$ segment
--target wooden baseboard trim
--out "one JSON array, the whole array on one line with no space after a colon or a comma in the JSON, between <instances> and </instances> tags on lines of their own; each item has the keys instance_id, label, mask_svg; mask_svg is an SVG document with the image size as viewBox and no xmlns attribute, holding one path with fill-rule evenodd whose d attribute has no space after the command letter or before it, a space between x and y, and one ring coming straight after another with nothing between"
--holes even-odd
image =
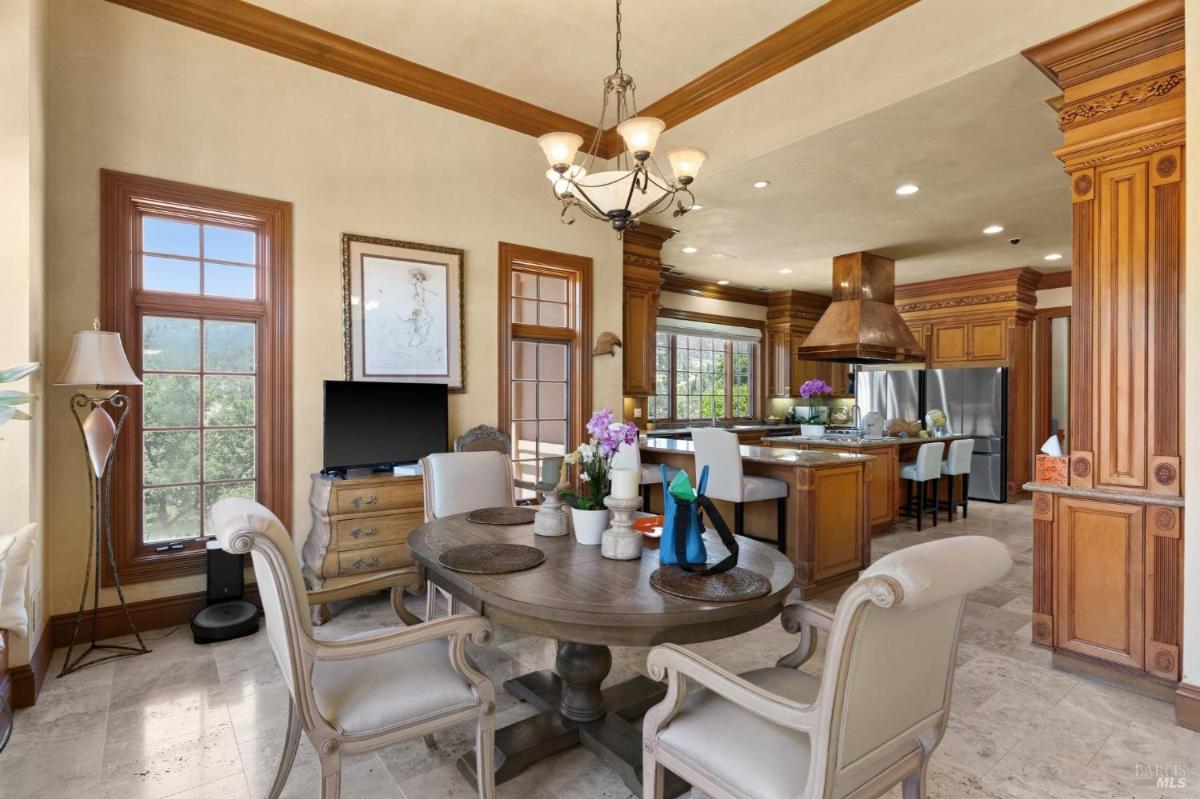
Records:
<instances>
[{"instance_id":1,"label":"wooden baseboard trim","mask_svg":"<svg viewBox=\"0 0 1200 799\"><path fill-rule=\"evenodd\" d=\"M139 632L175 626L189 622L192 616L206 605L206 594L202 592L135 602L129 605L130 615ZM101 639L129 635L129 629L119 606L102 607L97 615L97 637ZM54 648L70 645L74 628L76 613L53 615L50 626ZM88 613L80 627L79 640L85 641L91 638L91 614ZM258 604L257 587L251 586L246 589L245 598Z\"/></svg>"},{"instance_id":2,"label":"wooden baseboard trim","mask_svg":"<svg viewBox=\"0 0 1200 799\"><path fill-rule=\"evenodd\" d=\"M1160 679L1145 673L1106 663L1078 655L1057 650L1052 653L1052 664L1055 668L1112 685L1116 687L1169 703L1176 703L1178 683Z\"/></svg>"},{"instance_id":3,"label":"wooden baseboard trim","mask_svg":"<svg viewBox=\"0 0 1200 799\"><path fill-rule=\"evenodd\" d=\"M1175 694L1175 708L1177 725L1196 731L1200 731L1200 687L1180 682Z\"/></svg>"},{"instance_id":4,"label":"wooden baseboard trim","mask_svg":"<svg viewBox=\"0 0 1200 799\"><path fill-rule=\"evenodd\" d=\"M33 706L44 684L53 652L51 629L47 627L42 633L31 655L31 663L15 667L11 670L12 684L11 702L13 707L19 709Z\"/></svg>"}]
</instances>

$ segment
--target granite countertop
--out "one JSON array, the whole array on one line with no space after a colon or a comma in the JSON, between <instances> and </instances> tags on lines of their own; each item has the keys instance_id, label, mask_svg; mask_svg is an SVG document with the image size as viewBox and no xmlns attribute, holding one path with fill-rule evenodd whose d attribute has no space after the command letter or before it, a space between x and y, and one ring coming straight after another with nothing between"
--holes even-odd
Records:
<instances>
[{"instance_id":1,"label":"granite countertop","mask_svg":"<svg viewBox=\"0 0 1200 799\"><path fill-rule=\"evenodd\" d=\"M1053 493L1106 501L1117 501L1151 505L1161 505L1177 507L1185 507L1185 498L1178 496L1149 494L1129 491L1119 491L1107 489L1083 488L1033 482L1028 482L1021 487L1025 490L1031 492Z\"/></svg>"},{"instance_id":2,"label":"granite countertop","mask_svg":"<svg viewBox=\"0 0 1200 799\"><path fill-rule=\"evenodd\" d=\"M721 425L720 428L734 433L776 430L798 430L801 425L780 423L775 424L759 423L748 423L744 424ZM692 426L683 426L679 427L673 427L657 428L646 433L646 437L663 437L689 433ZM703 428L711 428L710 424L697 425Z\"/></svg>"},{"instance_id":3,"label":"granite countertop","mask_svg":"<svg viewBox=\"0 0 1200 799\"><path fill-rule=\"evenodd\" d=\"M799 468L817 468L869 461L872 456L859 454L823 452L785 448L743 445L739 447L743 461L780 465L793 465ZM690 454L694 453L694 442L685 440L659 440L647 439L640 444L643 452Z\"/></svg>"},{"instance_id":4,"label":"granite countertop","mask_svg":"<svg viewBox=\"0 0 1200 799\"><path fill-rule=\"evenodd\" d=\"M914 437L903 438L897 437L885 437L877 439L826 437L818 438L799 436L786 436L772 437L770 441L788 444L815 447L842 448L852 449L875 448L883 446L896 446L908 444L922 444L934 442L948 442L972 437L964 435L945 436L924 438Z\"/></svg>"}]
</instances>

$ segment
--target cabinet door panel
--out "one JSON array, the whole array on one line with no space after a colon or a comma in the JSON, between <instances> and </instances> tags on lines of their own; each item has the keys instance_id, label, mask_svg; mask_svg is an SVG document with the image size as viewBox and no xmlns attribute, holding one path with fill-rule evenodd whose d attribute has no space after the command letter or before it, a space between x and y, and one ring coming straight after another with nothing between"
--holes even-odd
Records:
<instances>
[{"instance_id":1,"label":"cabinet door panel","mask_svg":"<svg viewBox=\"0 0 1200 799\"><path fill-rule=\"evenodd\" d=\"M1055 630L1056 646L1061 649L1139 669L1144 668L1144 514L1142 505L1126 504L1060 497L1057 514Z\"/></svg>"},{"instance_id":2,"label":"cabinet door panel","mask_svg":"<svg viewBox=\"0 0 1200 799\"><path fill-rule=\"evenodd\" d=\"M790 388L792 377L792 337L786 332L768 330L766 336L767 340L768 382L770 393L776 397L788 397L791 393Z\"/></svg>"},{"instance_id":3,"label":"cabinet door panel","mask_svg":"<svg viewBox=\"0 0 1200 799\"><path fill-rule=\"evenodd\" d=\"M658 305L658 292L627 286L624 291L623 312L623 364L624 394L628 396L652 396L655 392L655 339Z\"/></svg>"},{"instance_id":4,"label":"cabinet door panel","mask_svg":"<svg viewBox=\"0 0 1200 799\"><path fill-rule=\"evenodd\" d=\"M1001 361L1007 359L1007 325L1004 319L971 323L968 330L969 335L968 358L973 361Z\"/></svg>"},{"instance_id":5,"label":"cabinet door panel","mask_svg":"<svg viewBox=\"0 0 1200 799\"><path fill-rule=\"evenodd\" d=\"M932 363L963 361L967 359L967 324L937 324L932 326Z\"/></svg>"}]
</instances>

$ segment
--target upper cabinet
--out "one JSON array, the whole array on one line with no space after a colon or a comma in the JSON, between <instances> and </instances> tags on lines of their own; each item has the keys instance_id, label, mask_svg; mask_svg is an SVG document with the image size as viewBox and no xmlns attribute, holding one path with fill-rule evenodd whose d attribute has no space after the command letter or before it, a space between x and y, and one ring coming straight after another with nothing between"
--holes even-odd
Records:
<instances>
[{"instance_id":1,"label":"upper cabinet","mask_svg":"<svg viewBox=\"0 0 1200 799\"><path fill-rule=\"evenodd\" d=\"M768 394L776 398L798 398L801 386L808 380L821 379L831 386L835 396L849 396L848 365L836 362L805 360L797 357L796 352L829 303L831 298L806 292L786 290L771 293L768 297L768 315L765 339Z\"/></svg>"},{"instance_id":2,"label":"upper cabinet","mask_svg":"<svg viewBox=\"0 0 1200 799\"><path fill-rule=\"evenodd\" d=\"M957 364L968 364L972 366L1008 365L1008 326L1005 318L991 320L935 322L930 325L932 346L928 347L928 362L935 367ZM917 339L924 346L923 335Z\"/></svg>"},{"instance_id":3,"label":"upper cabinet","mask_svg":"<svg viewBox=\"0 0 1200 799\"><path fill-rule=\"evenodd\" d=\"M651 396L655 394L655 347L657 320L663 280L662 275L661 249L664 242L674 235L674 231L643 222L636 230L626 231L623 238L623 322L622 330L623 390L624 396Z\"/></svg>"}]
</instances>

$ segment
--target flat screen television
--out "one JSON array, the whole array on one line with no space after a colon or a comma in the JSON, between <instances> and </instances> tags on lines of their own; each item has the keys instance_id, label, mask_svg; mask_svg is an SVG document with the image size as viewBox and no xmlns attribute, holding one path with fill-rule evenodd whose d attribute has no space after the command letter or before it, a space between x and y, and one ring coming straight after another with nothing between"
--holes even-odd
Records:
<instances>
[{"instance_id":1,"label":"flat screen television","mask_svg":"<svg viewBox=\"0 0 1200 799\"><path fill-rule=\"evenodd\" d=\"M428 454L447 451L448 432L447 386L438 384L378 382L324 381L324 472L338 473L357 468L389 468L395 465L414 462Z\"/></svg>"}]
</instances>

